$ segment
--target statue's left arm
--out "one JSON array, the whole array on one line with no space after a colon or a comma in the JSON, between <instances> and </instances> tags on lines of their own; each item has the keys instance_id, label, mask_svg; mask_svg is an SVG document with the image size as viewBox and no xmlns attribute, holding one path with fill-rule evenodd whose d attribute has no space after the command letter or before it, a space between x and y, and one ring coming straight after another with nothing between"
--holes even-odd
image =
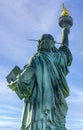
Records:
<instances>
[{"instance_id":1,"label":"statue's left arm","mask_svg":"<svg viewBox=\"0 0 83 130\"><path fill-rule=\"evenodd\" d=\"M16 92L16 93L19 97L20 99L24 98L28 98L31 94L33 87L35 78L34 77L34 70L32 66L29 66L25 68L22 72L23 73L21 73L17 76L17 80L16 80L13 82L12 82L8 85L12 90Z\"/></svg>"}]
</instances>

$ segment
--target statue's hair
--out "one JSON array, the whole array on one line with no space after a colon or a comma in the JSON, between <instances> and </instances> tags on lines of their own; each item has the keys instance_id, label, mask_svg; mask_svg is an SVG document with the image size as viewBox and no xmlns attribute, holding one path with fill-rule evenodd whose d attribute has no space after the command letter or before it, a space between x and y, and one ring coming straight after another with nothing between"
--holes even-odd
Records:
<instances>
[{"instance_id":1,"label":"statue's hair","mask_svg":"<svg viewBox=\"0 0 83 130\"><path fill-rule=\"evenodd\" d=\"M55 49L55 42L53 36L49 34L43 34L40 40L39 41L38 50L43 50L43 49L51 51L49 50L52 50L54 47Z\"/></svg>"},{"instance_id":2,"label":"statue's hair","mask_svg":"<svg viewBox=\"0 0 83 130\"><path fill-rule=\"evenodd\" d=\"M40 41L45 39L49 39L54 41L54 39L52 35L50 34L43 34L40 39Z\"/></svg>"}]
</instances>

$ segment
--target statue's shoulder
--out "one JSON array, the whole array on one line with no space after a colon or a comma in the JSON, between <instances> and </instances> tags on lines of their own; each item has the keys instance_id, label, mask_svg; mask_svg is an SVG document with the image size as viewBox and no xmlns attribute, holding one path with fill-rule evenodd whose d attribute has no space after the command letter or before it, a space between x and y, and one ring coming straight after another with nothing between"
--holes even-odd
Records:
<instances>
[{"instance_id":1,"label":"statue's shoulder","mask_svg":"<svg viewBox=\"0 0 83 130\"><path fill-rule=\"evenodd\" d=\"M36 60L40 55L40 53L38 52L34 54L31 58L31 60Z\"/></svg>"},{"instance_id":2,"label":"statue's shoulder","mask_svg":"<svg viewBox=\"0 0 83 130\"><path fill-rule=\"evenodd\" d=\"M35 54L30 58L29 63L32 64L36 64L36 61L37 63L40 56L40 53L39 52Z\"/></svg>"}]
</instances>

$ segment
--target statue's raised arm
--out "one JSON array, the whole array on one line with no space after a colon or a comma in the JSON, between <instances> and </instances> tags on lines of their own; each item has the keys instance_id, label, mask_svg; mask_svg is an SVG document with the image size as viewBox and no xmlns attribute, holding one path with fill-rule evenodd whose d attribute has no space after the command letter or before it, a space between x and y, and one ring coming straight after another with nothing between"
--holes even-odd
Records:
<instances>
[{"instance_id":1,"label":"statue's raised arm","mask_svg":"<svg viewBox=\"0 0 83 130\"><path fill-rule=\"evenodd\" d=\"M68 35L70 31L70 28L66 27L65 26L62 30L62 37L61 46L65 46L68 47L69 43Z\"/></svg>"}]
</instances>

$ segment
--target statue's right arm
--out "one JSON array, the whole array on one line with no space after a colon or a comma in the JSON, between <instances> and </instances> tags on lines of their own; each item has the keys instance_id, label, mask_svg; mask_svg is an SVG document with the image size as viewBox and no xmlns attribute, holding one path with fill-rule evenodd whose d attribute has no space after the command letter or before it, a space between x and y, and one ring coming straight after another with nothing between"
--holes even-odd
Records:
<instances>
[{"instance_id":1,"label":"statue's right arm","mask_svg":"<svg viewBox=\"0 0 83 130\"><path fill-rule=\"evenodd\" d=\"M62 51L66 56L67 60L67 65L70 66L72 62L72 56L71 52L69 48L69 41L68 37L70 30L70 28L66 27L64 27L62 31L62 36L61 47L60 45L59 50L61 53L62 55Z\"/></svg>"},{"instance_id":2,"label":"statue's right arm","mask_svg":"<svg viewBox=\"0 0 83 130\"><path fill-rule=\"evenodd\" d=\"M62 37L61 46L63 46L68 47L69 45L69 41L68 37L70 30L68 27L64 27L62 30Z\"/></svg>"}]
</instances>

